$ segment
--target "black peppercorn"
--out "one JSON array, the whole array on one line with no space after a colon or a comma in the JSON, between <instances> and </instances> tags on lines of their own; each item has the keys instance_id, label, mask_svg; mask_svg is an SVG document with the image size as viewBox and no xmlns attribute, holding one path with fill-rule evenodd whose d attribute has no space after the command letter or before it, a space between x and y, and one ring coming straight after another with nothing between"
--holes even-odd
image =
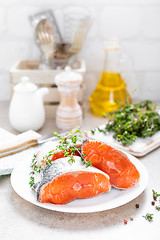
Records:
<instances>
[{"instance_id":1,"label":"black peppercorn","mask_svg":"<svg viewBox=\"0 0 160 240\"><path fill-rule=\"evenodd\" d=\"M138 208L139 208L139 204L136 204L135 207Z\"/></svg>"},{"instance_id":2,"label":"black peppercorn","mask_svg":"<svg viewBox=\"0 0 160 240\"><path fill-rule=\"evenodd\" d=\"M154 207L155 203L153 200L151 203Z\"/></svg>"},{"instance_id":3,"label":"black peppercorn","mask_svg":"<svg viewBox=\"0 0 160 240\"><path fill-rule=\"evenodd\" d=\"M156 201L157 200L157 196L155 195L153 195L153 199Z\"/></svg>"}]
</instances>

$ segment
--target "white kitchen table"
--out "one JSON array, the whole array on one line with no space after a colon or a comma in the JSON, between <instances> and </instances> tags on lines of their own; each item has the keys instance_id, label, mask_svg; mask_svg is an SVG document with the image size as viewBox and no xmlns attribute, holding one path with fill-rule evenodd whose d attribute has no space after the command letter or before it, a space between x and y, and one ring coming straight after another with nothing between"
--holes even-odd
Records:
<instances>
[{"instance_id":1,"label":"white kitchen table","mask_svg":"<svg viewBox=\"0 0 160 240\"><path fill-rule=\"evenodd\" d=\"M128 203L120 207L113 209L100 212L80 214L59 212L47 210L34 205L26 201L16 194L12 188L10 181L10 175L0 176L0 240L11 240L46 239L62 239L69 240L73 239L77 240L88 239L103 239L107 240L122 239L160 239L160 211L156 210L151 204L153 200L152 193L152 189L154 189L160 193L160 148L158 148L145 156L138 159L145 165L149 175L149 180L147 188L140 196ZM0 102L0 127L15 134L18 133L10 126L8 118L8 110L9 102ZM105 119L93 116L88 107L86 107L85 116L83 120L83 129L90 129L104 123ZM46 119L45 126L38 132L41 134L46 134L56 129L55 124L55 114L53 111L53 115ZM141 217L147 213L153 213L153 221L150 222ZM129 220L127 224L122 221L125 219ZM139 208L135 208L135 204L139 204ZM130 220L130 216L134 217L133 221ZM160 205L160 202L156 201L156 205Z\"/></svg>"}]
</instances>

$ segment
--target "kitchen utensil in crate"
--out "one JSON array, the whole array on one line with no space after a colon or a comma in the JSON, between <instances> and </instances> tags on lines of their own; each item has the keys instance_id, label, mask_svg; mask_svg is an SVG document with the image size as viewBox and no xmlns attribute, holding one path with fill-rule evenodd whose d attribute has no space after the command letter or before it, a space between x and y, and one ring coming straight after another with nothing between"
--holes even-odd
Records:
<instances>
[{"instance_id":1,"label":"kitchen utensil in crate","mask_svg":"<svg viewBox=\"0 0 160 240\"><path fill-rule=\"evenodd\" d=\"M55 54L53 59L54 63L55 66L59 66L62 68L75 62L77 54L81 51L82 48L87 35L92 23L91 17L91 13L90 12L86 7L78 6L71 5L71 6L64 7L62 11L63 19L63 43L58 44L58 49Z\"/></svg>"},{"instance_id":2,"label":"kitchen utensil in crate","mask_svg":"<svg viewBox=\"0 0 160 240\"><path fill-rule=\"evenodd\" d=\"M80 105L78 104L77 97L78 92L80 88L80 84L81 84L83 80L81 75L78 73L73 72L71 68L67 65L64 72L56 75L55 80L55 82L58 87L58 89L60 93L60 103L57 109L56 114L56 124L59 129L64 130L70 130L76 126L77 125L81 126L82 120L82 111Z\"/></svg>"},{"instance_id":3,"label":"kitchen utensil in crate","mask_svg":"<svg viewBox=\"0 0 160 240\"><path fill-rule=\"evenodd\" d=\"M82 48L86 37L89 30L92 24L91 13L88 8L87 8L80 6L76 6L73 5L63 8L63 12L64 32L64 38L66 43L68 43L68 48L66 52L68 52L70 57L72 57L78 54Z\"/></svg>"},{"instance_id":4,"label":"kitchen utensil in crate","mask_svg":"<svg viewBox=\"0 0 160 240\"><path fill-rule=\"evenodd\" d=\"M32 25L34 29L35 32L36 28L42 19L43 20L47 20L48 22L45 27L48 29L52 30L52 31L54 35L55 42L56 44L60 43L64 42L63 41L58 25L54 15L53 11L49 10L45 10L47 11L40 12L30 16L30 18L29 16ZM35 38L36 42L38 43L37 39ZM48 24L49 22L50 24L50 25ZM34 36L36 37L36 35Z\"/></svg>"},{"instance_id":5,"label":"kitchen utensil in crate","mask_svg":"<svg viewBox=\"0 0 160 240\"><path fill-rule=\"evenodd\" d=\"M41 60L44 65L45 66L41 65L41 67L45 69L45 67L47 68L51 68L55 67L53 65L52 67L54 54L58 51L58 46L63 44L63 40L58 26L53 12L50 10L46 10L48 11L41 12L34 15L30 16L30 20L34 29L35 40L40 49L42 53Z\"/></svg>"},{"instance_id":6,"label":"kitchen utensil in crate","mask_svg":"<svg viewBox=\"0 0 160 240\"><path fill-rule=\"evenodd\" d=\"M81 50L83 46L85 39L91 23L89 17L87 17L83 19L75 31L72 43L69 49L69 51L68 49L70 55L74 55L78 54Z\"/></svg>"},{"instance_id":7,"label":"kitchen utensil in crate","mask_svg":"<svg viewBox=\"0 0 160 240\"><path fill-rule=\"evenodd\" d=\"M48 20L43 19L45 20L41 20L36 28L35 34L36 34L37 41L39 41L39 46L42 53L42 58L46 68L48 67L49 69L52 68L53 61L52 60L55 49L54 39L53 33L51 27L50 22L48 22ZM47 25L50 27L45 27Z\"/></svg>"}]
</instances>

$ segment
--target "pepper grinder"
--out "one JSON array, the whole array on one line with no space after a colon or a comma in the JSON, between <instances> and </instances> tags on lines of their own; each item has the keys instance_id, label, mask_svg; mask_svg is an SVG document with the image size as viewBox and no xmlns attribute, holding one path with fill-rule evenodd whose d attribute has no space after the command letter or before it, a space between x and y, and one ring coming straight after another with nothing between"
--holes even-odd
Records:
<instances>
[{"instance_id":1,"label":"pepper grinder","mask_svg":"<svg viewBox=\"0 0 160 240\"><path fill-rule=\"evenodd\" d=\"M60 103L57 109L56 114L56 123L57 127L61 130L70 130L76 126L76 125L80 126L82 122L82 111L80 105L78 104L77 97L78 91L79 93L80 85L83 80L81 75L72 71L71 67L67 66L63 72L55 76L55 82L58 88L58 90L60 94Z\"/></svg>"}]
</instances>

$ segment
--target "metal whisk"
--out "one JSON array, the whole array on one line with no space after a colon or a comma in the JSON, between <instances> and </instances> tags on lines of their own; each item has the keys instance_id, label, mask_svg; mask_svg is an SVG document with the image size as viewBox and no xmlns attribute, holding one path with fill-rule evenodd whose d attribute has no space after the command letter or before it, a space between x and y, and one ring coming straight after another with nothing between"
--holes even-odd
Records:
<instances>
[{"instance_id":1,"label":"metal whisk","mask_svg":"<svg viewBox=\"0 0 160 240\"><path fill-rule=\"evenodd\" d=\"M68 43L68 47L69 46L66 52L67 53L68 53L70 57L72 57L76 55L80 52L82 48L87 35L92 23L90 11L86 8L81 6L68 6L63 9L64 32L64 38L66 43Z\"/></svg>"}]
</instances>

